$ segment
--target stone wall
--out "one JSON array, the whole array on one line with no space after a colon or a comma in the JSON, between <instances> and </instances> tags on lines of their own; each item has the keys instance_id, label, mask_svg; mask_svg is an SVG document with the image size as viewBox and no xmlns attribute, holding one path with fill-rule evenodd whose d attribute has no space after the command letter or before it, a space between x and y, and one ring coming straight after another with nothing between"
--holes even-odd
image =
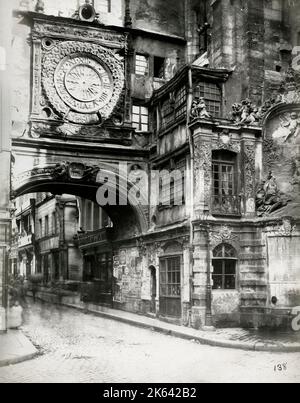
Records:
<instances>
[{"instance_id":1,"label":"stone wall","mask_svg":"<svg viewBox=\"0 0 300 403\"><path fill-rule=\"evenodd\" d=\"M119 247L113 252L114 277L115 281L114 290L114 306L126 310L134 312L139 312L141 309L142 274L143 273L142 264L142 260L140 257L138 247L123 246L125 247Z\"/></svg>"},{"instance_id":2,"label":"stone wall","mask_svg":"<svg viewBox=\"0 0 300 403\"><path fill-rule=\"evenodd\" d=\"M273 237L271 233L268 237L268 256L269 260L268 267L269 284L270 288L270 298L276 297L278 301L275 306L282 307L289 307L293 308L300 305L300 265L299 236L283 236L278 235Z\"/></svg>"},{"instance_id":3,"label":"stone wall","mask_svg":"<svg viewBox=\"0 0 300 403\"><path fill-rule=\"evenodd\" d=\"M131 12L133 19L133 27L166 34L170 34L180 36L184 36L184 29L185 25L184 16L184 1L164 0L131 0Z\"/></svg>"}]
</instances>

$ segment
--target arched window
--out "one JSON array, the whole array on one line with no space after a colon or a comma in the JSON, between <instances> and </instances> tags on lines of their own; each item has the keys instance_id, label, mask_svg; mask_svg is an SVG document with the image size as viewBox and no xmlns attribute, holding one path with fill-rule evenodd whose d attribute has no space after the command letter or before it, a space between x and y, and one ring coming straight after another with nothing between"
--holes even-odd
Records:
<instances>
[{"instance_id":1,"label":"arched window","mask_svg":"<svg viewBox=\"0 0 300 403\"><path fill-rule=\"evenodd\" d=\"M213 265L214 271L213 276L213 290L231 290L236 289L236 282L237 274L236 276L237 262L237 255L235 249L231 245L227 244L223 244L215 248L213 252Z\"/></svg>"}]
</instances>

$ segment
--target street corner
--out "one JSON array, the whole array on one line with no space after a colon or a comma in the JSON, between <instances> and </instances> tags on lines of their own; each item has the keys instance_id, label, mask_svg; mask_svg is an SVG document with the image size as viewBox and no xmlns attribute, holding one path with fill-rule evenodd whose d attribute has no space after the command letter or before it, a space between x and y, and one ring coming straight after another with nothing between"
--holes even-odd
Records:
<instances>
[{"instance_id":1,"label":"street corner","mask_svg":"<svg viewBox=\"0 0 300 403\"><path fill-rule=\"evenodd\" d=\"M28 338L25 336L21 330L11 330L6 333L0 335L0 367L3 367L20 363L35 358L39 353L38 351Z\"/></svg>"}]
</instances>

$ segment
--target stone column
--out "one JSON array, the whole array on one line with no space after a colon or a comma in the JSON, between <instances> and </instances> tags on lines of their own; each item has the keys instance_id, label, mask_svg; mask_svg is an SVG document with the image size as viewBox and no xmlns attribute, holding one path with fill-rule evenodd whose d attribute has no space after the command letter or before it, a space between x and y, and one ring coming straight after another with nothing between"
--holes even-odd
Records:
<instances>
[{"instance_id":1,"label":"stone column","mask_svg":"<svg viewBox=\"0 0 300 403\"><path fill-rule=\"evenodd\" d=\"M10 215L10 175L11 144L10 139L11 121L10 116L10 70L9 66L10 56L11 32L12 15L11 2L1 2L0 5L0 181L1 185L0 198L0 332L6 330L6 317L7 295L6 290L8 267L8 248L10 245L11 222Z\"/></svg>"},{"instance_id":2,"label":"stone column","mask_svg":"<svg viewBox=\"0 0 300 403\"><path fill-rule=\"evenodd\" d=\"M191 248L189 244L184 246L183 255L183 276L182 295L183 313L183 317L184 323L188 325L190 320L191 298L191 278L192 272L191 252Z\"/></svg>"}]
</instances>

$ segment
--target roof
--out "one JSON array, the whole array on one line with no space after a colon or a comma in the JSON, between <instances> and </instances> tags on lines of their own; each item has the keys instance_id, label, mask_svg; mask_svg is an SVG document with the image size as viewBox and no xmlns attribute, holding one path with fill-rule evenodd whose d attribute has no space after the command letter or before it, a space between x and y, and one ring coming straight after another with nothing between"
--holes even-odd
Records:
<instances>
[{"instance_id":1,"label":"roof","mask_svg":"<svg viewBox=\"0 0 300 403\"><path fill-rule=\"evenodd\" d=\"M151 99L152 103L156 103L157 101L175 88L179 86L182 81L188 82L189 71L191 71L193 79L202 79L208 81L226 82L232 72L231 70L223 69L215 69L203 67L187 64L180 68L172 79L164 85L158 90L154 91L153 95Z\"/></svg>"}]
</instances>

